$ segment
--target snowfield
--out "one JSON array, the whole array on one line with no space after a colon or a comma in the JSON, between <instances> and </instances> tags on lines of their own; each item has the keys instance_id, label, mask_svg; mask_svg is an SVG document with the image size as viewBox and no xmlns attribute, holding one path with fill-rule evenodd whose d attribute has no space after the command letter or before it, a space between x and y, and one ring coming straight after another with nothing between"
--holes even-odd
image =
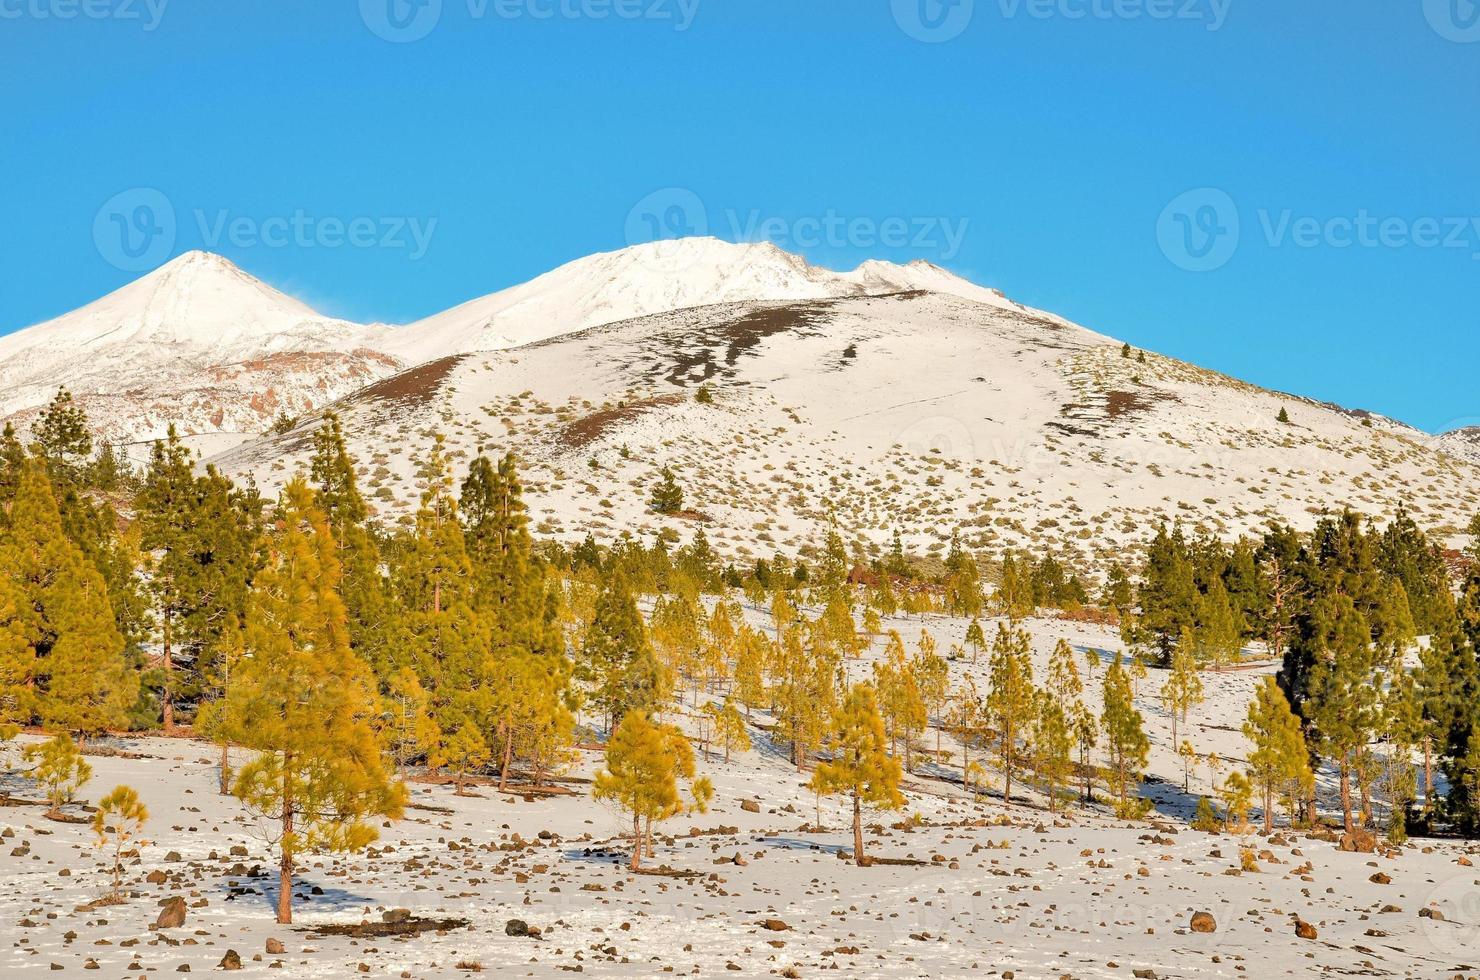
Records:
<instances>
[{"instance_id":1,"label":"snowfield","mask_svg":"<svg viewBox=\"0 0 1480 980\"><path fill-rule=\"evenodd\" d=\"M1185 824L1210 775L1200 763L1186 795L1166 716L1155 699L1162 673L1152 670L1138 697L1155 747L1145 788L1157 810L1146 823L1115 820L1101 806L1053 816L1032 793L1006 807L995 793L975 801L959 787L959 746L946 737L947 765L922 764L906 781L907 810L866 816L869 855L894 862L860 869L842 858L852 845L842 798L817 803L781 748L767 741L765 714L752 717L753 750L725 762L713 755L699 766L717 786L713 808L662 824L653 874L628 872L623 820L588 797L599 754L585 749L555 798L479 786L476 797L456 798L450 787L415 781L412 807L366 855L309 857L303 864L293 927L274 924L275 868L262 828L217 789L214 745L152 737L109 741L125 755L98 755L84 797L95 800L118 782L135 786L152 812L140 858L127 868L132 897L124 905L78 911L106 891L106 876L86 825L48 821L34 805L0 808L0 862L7 886L0 898L0 976L79 975L92 964L107 978L212 971L234 949L248 974L279 967L291 976L561 976L573 971L618 978L687 975L901 977L1325 977L1339 975L1432 978L1480 973L1480 874L1468 864L1478 848L1461 843L1415 841L1391 853L1355 854L1287 829L1271 838L1193 832ZM1192 713L1190 737L1198 749L1239 765L1247 747L1238 731L1254 682L1273 665L1204 676L1210 699ZM1120 641L1106 628L1048 619L1029 622L1038 677L1057 638L1109 658ZM414 936L325 936L322 927L380 923L394 909L468 923ZM160 899L179 894L190 906L182 928L152 929ZM963 640L966 622L932 616L924 623L944 651ZM985 688L986 655L973 665L968 656L951 664L954 685L971 673ZM920 620L887 621L913 647ZM1086 702L1098 708L1103 668L1087 680ZM860 678L883 647L882 640L848 669ZM1216 932L1192 931L1195 912L1210 912ZM539 931L538 937L506 934L514 918ZM1244 870L1241 848L1253 849L1257 871ZM1314 927L1316 939L1296 935L1296 919ZM1323 802L1331 804L1332 774L1323 773ZM934 749L934 733L926 733L917 752Z\"/></svg>"}]
</instances>

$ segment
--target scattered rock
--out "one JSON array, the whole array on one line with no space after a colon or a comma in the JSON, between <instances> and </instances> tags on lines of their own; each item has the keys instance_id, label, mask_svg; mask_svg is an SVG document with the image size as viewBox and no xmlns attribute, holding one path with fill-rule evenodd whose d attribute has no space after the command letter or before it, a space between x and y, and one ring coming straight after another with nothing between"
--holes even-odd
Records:
<instances>
[{"instance_id":1,"label":"scattered rock","mask_svg":"<svg viewBox=\"0 0 1480 980\"><path fill-rule=\"evenodd\" d=\"M1316 940L1318 937L1318 932L1315 926L1308 922L1297 917L1295 923L1295 933L1300 938L1308 940Z\"/></svg>"},{"instance_id":2,"label":"scattered rock","mask_svg":"<svg viewBox=\"0 0 1480 980\"><path fill-rule=\"evenodd\" d=\"M511 919L506 922L504 930L506 936L515 937L525 937L529 936L530 932L528 925L524 920L516 919Z\"/></svg>"},{"instance_id":3,"label":"scattered rock","mask_svg":"<svg viewBox=\"0 0 1480 980\"><path fill-rule=\"evenodd\" d=\"M759 813L761 808L758 802L744 798L740 803L741 809L746 812L755 813Z\"/></svg>"},{"instance_id":4,"label":"scattered rock","mask_svg":"<svg viewBox=\"0 0 1480 980\"><path fill-rule=\"evenodd\" d=\"M161 909L154 926L159 929L178 928L185 923L187 906L184 898L180 896L172 896L163 900Z\"/></svg>"},{"instance_id":5,"label":"scattered rock","mask_svg":"<svg viewBox=\"0 0 1480 980\"><path fill-rule=\"evenodd\" d=\"M1339 843L1340 850L1344 852L1363 853L1374 853L1377 845L1376 837L1370 832L1360 828L1350 833L1343 833Z\"/></svg>"},{"instance_id":6,"label":"scattered rock","mask_svg":"<svg viewBox=\"0 0 1480 980\"><path fill-rule=\"evenodd\" d=\"M786 931L791 928L785 921L774 918L769 918L762 921L763 928L772 931Z\"/></svg>"},{"instance_id":7,"label":"scattered rock","mask_svg":"<svg viewBox=\"0 0 1480 980\"><path fill-rule=\"evenodd\" d=\"M242 962L239 954L234 950L228 949L219 964L219 968L228 971L242 970Z\"/></svg>"},{"instance_id":8,"label":"scattered rock","mask_svg":"<svg viewBox=\"0 0 1480 980\"><path fill-rule=\"evenodd\" d=\"M279 940L271 937L266 940L265 947L265 953L273 955L280 955L285 953L285 949L284 944Z\"/></svg>"},{"instance_id":9,"label":"scattered rock","mask_svg":"<svg viewBox=\"0 0 1480 980\"><path fill-rule=\"evenodd\" d=\"M1216 932L1217 928L1216 921L1212 915L1205 911L1199 911L1192 916L1190 923L1191 930L1196 933L1210 934Z\"/></svg>"},{"instance_id":10,"label":"scattered rock","mask_svg":"<svg viewBox=\"0 0 1480 980\"><path fill-rule=\"evenodd\" d=\"M409 921L411 917L411 913L409 909L405 908L394 908L382 912L382 922L389 924L397 924Z\"/></svg>"}]
</instances>

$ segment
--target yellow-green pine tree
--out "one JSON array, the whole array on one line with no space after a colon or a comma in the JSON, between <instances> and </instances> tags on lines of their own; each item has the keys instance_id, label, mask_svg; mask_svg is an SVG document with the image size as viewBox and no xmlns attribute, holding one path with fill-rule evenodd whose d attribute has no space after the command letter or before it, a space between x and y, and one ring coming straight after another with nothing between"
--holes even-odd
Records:
<instances>
[{"instance_id":1,"label":"yellow-green pine tree","mask_svg":"<svg viewBox=\"0 0 1480 980\"><path fill-rule=\"evenodd\" d=\"M647 822L649 833L653 822L667 819L689 809L705 811L714 791L706 776L696 779L693 749L677 727L653 722L643 710L632 710L624 715L606 746L606 768L598 772L594 781L593 798L610 801L632 816L634 844L630 867L634 870L640 870L643 851L643 821ZM681 796L679 779L689 780L692 803L686 806Z\"/></svg>"},{"instance_id":2,"label":"yellow-green pine tree","mask_svg":"<svg viewBox=\"0 0 1480 980\"><path fill-rule=\"evenodd\" d=\"M883 723L872 684L858 684L849 689L842 703L832 715L830 730L831 760L819 764L810 785L820 795L846 794L851 798L855 864L866 866L862 828L862 809L865 805L880 809L891 810L903 806L905 801L899 787L902 775L900 765L888 752Z\"/></svg>"},{"instance_id":3,"label":"yellow-green pine tree","mask_svg":"<svg viewBox=\"0 0 1480 980\"><path fill-rule=\"evenodd\" d=\"M400 818L406 797L405 787L387 772L372 722L379 710L374 677L367 665L351 650L346 612L339 591L341 578L337 547L307 485L297 478L285 488L267 545L267 561L255 578L247 607L244 656L235 676L230 727L236 739L259 754L236 774L235 793L249 810L278 822L279 873L278 922L291 923L293 878L297 854L310 850L352 851L364 848L379 836L371 818Z\"/></svg>"}]
</instances>

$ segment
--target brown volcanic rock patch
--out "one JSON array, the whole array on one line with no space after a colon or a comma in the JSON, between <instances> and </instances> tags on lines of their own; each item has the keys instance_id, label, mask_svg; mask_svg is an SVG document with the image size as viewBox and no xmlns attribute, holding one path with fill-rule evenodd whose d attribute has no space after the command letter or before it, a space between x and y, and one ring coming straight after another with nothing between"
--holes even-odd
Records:
<instances>
[{"instance_id":1,"label":"brown volcanic rock patch","mask_svg":"<svg viewBox=\"0 0 1480 980\"><path fill-rule=\"evenodd\" d=\"M686 399L683 394L672 394L621 403L616 407L595 412L569 423L562 427L556 437L561 447L573 450L580 449L596 441L612 430L653 410L664 406L678 404Z\"/></svg>"},{"instance_id":2,"label":"brown volcanic rock patch","mask_svg":"<svg viewBox=\"0 0 1480 980\"><path fill-rule=\"evenodd\" d=\"M390 401L394 402L423 403L431 399L454 369L464 360L467 355L453 355L425 363L365 387L351 396L353 401L360 402Z\"/></svg>"}]
</instances>

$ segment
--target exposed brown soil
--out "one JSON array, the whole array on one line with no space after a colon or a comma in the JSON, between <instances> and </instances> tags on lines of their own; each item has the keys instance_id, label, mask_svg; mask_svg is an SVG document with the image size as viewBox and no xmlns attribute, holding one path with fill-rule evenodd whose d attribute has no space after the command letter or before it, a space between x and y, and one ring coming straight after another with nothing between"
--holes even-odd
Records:
<instances>
[{"instance_id":1,"label":"exposed brown soil","mask_svg":"<svg viewBox=\"0 0 1480 980\"><path fill-rule=\"evenodd\" d=\"M835 300L821 300L804 303L753 309L735 319L701 329L685 337L686 349L673 351L662 378L675 385L700 384L719 376L732 377L738 360L770 336L820 325L826 321Z\"/></svg>"},{"instance_id":2,"label":"exposed brown soil","mask_svg":"<svg viewBox=\"0 0 1480 980\"><path fill-rule=\"evenodd\" d=\"M312 937L333 936L348 936L358 938L374 938L417 935L427 932L444 932L468 927L470 923L465 919L452 918L440 919L429 919L414 917L404 921L391 923L381 922L377 923L369 922L350 925L322 925L302 930Z\"/></svg>"},{"instance_id":3,"label":"exposed brown soil","mask_svg":"<svg viewBox=\"0 0 1480 980\"><path fill-rule=\"evenodd\" d=\"M466 355L454 355L425 363L365 387L351 397L354 402L390 401L395 402L424 403L432 398L445 380Z\"/></svg>"},{"instance_id":4,"label":"exposed brown soil","mask_svg":"<svg viewBox=\"0 0 1480 980\"><path fill-rule=\"evenodd\" d=\"M600 439L608 432L640 417L648 412L660 407L681 403L686 398L681 393L626 402L614 408L598 411L563 426L557 436L559 443L567 449L580 449Z\"/></svg>"}]
</instances>

